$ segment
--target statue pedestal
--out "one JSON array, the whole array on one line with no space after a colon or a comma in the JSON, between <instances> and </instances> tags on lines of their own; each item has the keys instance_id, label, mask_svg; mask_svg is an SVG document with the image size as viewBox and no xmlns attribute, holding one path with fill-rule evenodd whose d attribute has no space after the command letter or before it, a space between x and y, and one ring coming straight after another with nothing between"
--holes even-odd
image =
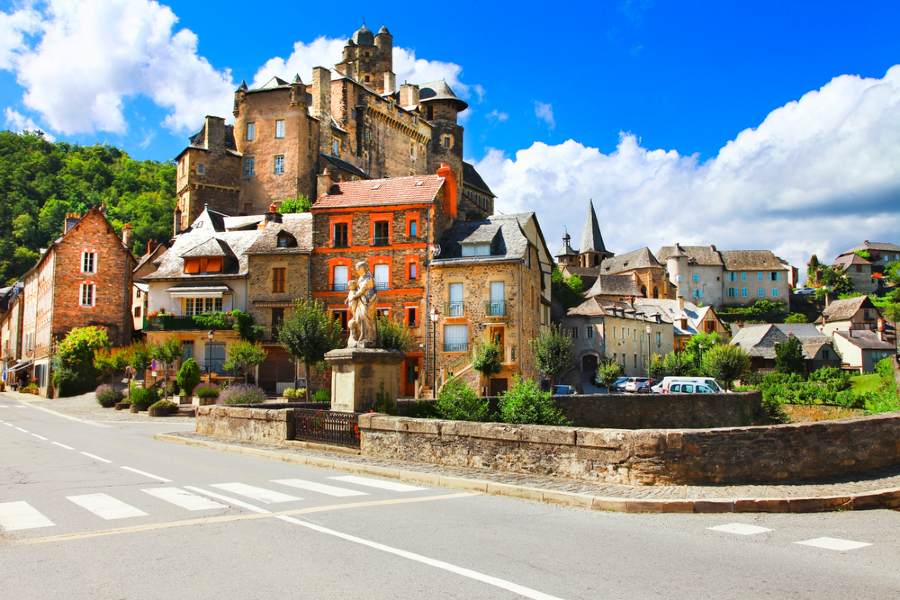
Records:
<instances>
[{"instance_id":1,"label":"statue pedestal","mask_svg":"<svg viewBox=\"0 0 900 600\"><path fill-rule=\"evenodd\" d=\"M331 394L331 410L345 412L364 412L373 408L378 394L382 391L394 400L398 397L401 378L401 364L405 355L400 351L371 348L344 348L330 351L325 356L325 360L332 369Z\"/></svg>"}]
</instances>

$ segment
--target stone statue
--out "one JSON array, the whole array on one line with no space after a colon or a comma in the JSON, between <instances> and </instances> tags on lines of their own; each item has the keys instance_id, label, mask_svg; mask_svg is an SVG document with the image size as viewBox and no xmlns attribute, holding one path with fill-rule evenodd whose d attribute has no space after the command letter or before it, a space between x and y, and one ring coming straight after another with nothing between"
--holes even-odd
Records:
<instances>
[{"instance_id":1,"label":"stone statue","mask_svg":"<svg viewBox=\"0 0 900 600\"><path fill-rule=\"evenodd\" d=\"M349 310L348 326L350 333L347 348L370 347L375 347L377 338L376 327L376 300L377 296L374 279L369 272L366 261L358 261L355 265L357 279L348 283L347 305Z\"/></svg>"}]
</instances>

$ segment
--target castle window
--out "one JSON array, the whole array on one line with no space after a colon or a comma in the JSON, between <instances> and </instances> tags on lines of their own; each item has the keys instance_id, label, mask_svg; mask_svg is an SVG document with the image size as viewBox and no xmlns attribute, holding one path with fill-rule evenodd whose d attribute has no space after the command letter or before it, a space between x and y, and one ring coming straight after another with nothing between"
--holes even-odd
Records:
<instances>
[{"instance_id":1,"label":"castle window","mask_svg":"<svg viewBox=\"0 0 900 600\"><path fill-rule=\"evenodd\" d=\"M275 138L280 139L285 138L285 124L284 120L275 120Z\"/></svg>"},{"instance_id":2,"label":"castle window","mask_svg":"<svg viewBox=\"0 0 900 600\"><path fill-rule=\"evenodd\" d=\"M405 310L406 316L406 322L407 326L413 328L417 326L417 307L413 306L407 306Z\"/></svg>"},{"instance_id":3,"label":"castle window","mask_svg":"<svg viewBox=\"0 0 900 600\"><path fill-rule=\"evenodd\" d=\"M332 312L332 318L340 323L342 331L346 331L348 327L348 313L347 309L333 309Z\"/></svg>"},{"instance_id":4,"label":"castle window","mask_svg":"<svg viewBox=\"0 0 900 600\"><path fill-rule=\"evenodd\" d=\"M252 157L245 157L243 160L243 177L253 177L255 173L255 159Z\"/></svg>"},{"instance_id":5,"label":"castle window","mask_svg":"<svg viewBox=\"0 0 900 600\"><path fill-rule=\"evenodd\" d=\"M408 280L416 280L418 275L417 270L417 263L413 261L408 263Z\"/></svg>"},{"instance_id":6,"label":"castle window","mask_svg":"<svg viewBox=\"0 0 900 600\"><path fill-rule=\"evenodd\" d=\"M255 122L250 122L246 124L246 141L253 141L255 138Z\"/></svg>"},{"instance_id":7,"label":"castle window","mask_svg":"<svg viewBox=\"0 0 900 600\"><path fill-rule=\"evenodd\" d=\"M201 163L197 164L197 171L198 175L204 175L205 173L205 165Z\"/></svg>"},{"instance_id":8,"label":"castle window","mask_svg":"<svg viewBox=\"0 0 900 600\"><path fill-rule=\"evenodd\" d=\"M79 305L86 307L93 307L95 304L95 285L92 283L83 283L80 285L79 296Z\"/></svg>"},{"instance_id":9,"label":"castle window","mask_svg":"<svg viewBox=\"0 0 900 600\"><path fill-rule=\"evenodd\" d=\"M81 273L92 274L96 272L96 252L92 251L83 251L81 259Z\"/></svg>"},{"instance_id":10,"label":"castle window","mask_svg":"<svg viewBox=\"0 0 900 600\"><path fill-rule=\"evenodd\" d=\"M284 165L285 161L284 159L284 155L275 155L274 160L274 174L279 175L284 173Z\"/></svg>"},{"instance_id":11,"label":"castle window","mask_svg":"<svg viewBox=\"0 0 900 600\"><path fill-rule=\"evenodd\" d=\"M333 138L332 143L332 155L335 156L339 156L340 154L340 150L341 144L339 139L337 138Z\"/></svg>"},{"instance_id":12,"label":"castle window","mask_svg":"<svg viewBox=\"0 0 900 600\"><path fill-rule=\"evenodd\" d=\"M281 293L285 292L286 267L277 267L272 269L272 293Z\"/></svg>"},{"instance_id":13,"label":"castle window","mask_svg":"<svg viewBox=\"0 0 900 600\"><path fill-rule=\"evenodd\" d=\"M458 325L444 325L444 352L464 352L468 350L468 326L464 324Z\"/></svg>"},{"instance_id":14,"label":"castle window","mask_svg":"<svg viewBox=\"0 0 900 600\"><path fill-rule=\"evenodd\" d=\"M191 316L208 312L221 312L223 307L222 297L216 298L184 298L184 316Z\"/></svg>"},{"instance_id":15,"label":"castle window","mask_svg":"<svg viewBox=\"0 0 900 600\"><path fill-rule=\"evenodd\" d=\"M418 222L417 219L411 219L409 222L409 234L408 232L409 237L415 237L418 235L417 232L417 226Z\"/></svg>"},{"instance_id":16,"label":"castle window","mask_svg":"<svg viewBox=\"0 0 900 600\"><path fill-rule=\"evenodd\" d=\"M449 134L442 134L440 137L440 146L445 150L449 150L453 148L454 144L454 139L453 135Z\"/></svg>"}]
</instances>

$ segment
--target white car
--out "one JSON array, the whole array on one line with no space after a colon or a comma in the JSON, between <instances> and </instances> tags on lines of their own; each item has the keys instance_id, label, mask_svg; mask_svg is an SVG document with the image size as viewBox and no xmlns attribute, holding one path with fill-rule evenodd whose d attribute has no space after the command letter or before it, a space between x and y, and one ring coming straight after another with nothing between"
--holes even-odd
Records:
<instances>
[{"instance_id":1,"label":"white car","mask_svg":"<svg viewBox=\"0 0 900 600\"><path fill-rule=\"evenodd\" d=\"M663 378L662 382L658 385L660 393L666 394L671 393L724 393L724 391L714 378L706 377L674 377L670 376Z\"/></svg>"}]
</instances>

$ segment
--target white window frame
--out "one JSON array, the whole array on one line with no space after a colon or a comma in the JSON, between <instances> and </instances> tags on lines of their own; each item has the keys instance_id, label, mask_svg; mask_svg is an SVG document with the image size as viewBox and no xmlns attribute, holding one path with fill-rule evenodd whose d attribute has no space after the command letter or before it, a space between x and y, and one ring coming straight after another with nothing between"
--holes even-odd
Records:
<instances>
[{"instance_id":1,"label":"white window frame","mask_svg":"<svg viewBox=\"0 0 900 600\"><path fill-rule=\"evenodd\" d=\"M97 273L97 262L98 256L96 250L83 250L81 257L81 273L86 274L93 274ZM86 269L88 257L90 257L90 270Z\"/></svg>"},{"instance_id":2,"label":"white window frame","mask_svg":"<svg viewBox=\"0 0 900 600\"><path fill-rule=\"evenodd\" d=\"M335 265L333 268L333 289L336 291L346 291L349 279L349 267L346 265Z\"/></svg>"},{"instance_id":3,"label":"white window frame","mask_svg":"<svg viewBox=\"0 0 900 600\"><path fill-rule=\"evenodd\" d=\"M246 124L245 137L245 141L254 141L256 136L255 135L255 122L249 122Z\"/></svg>"},{"instance_id":4,"label":"white window frame","mask_svg":"<svg viewBox=\"0 0 900 600\"><path fill-rule=\"evenodd\" d=\"M464 352L468 351L469 343L469 328L468 324L445 324L443 330L443 348L445 352Z\"/></svg>"},{"instance_id":5,"label":"white window frame","mask_svg":"<svg viewBox=\"0 0 900 600\"><path fill-rule=\"evenodd\" d=\"M275 139L283 139L285 136L285 122L283 119L275 120Z\"/></svg>"},{"instance_id":6,"label":"white window frame","mask_svg":"<svg viewBox=\"0 0 900 600\"><path fill-rule=\"evenodd\" d=\"M285 157L282 153L274 156L273 165L273 170L274 174L279 175L284 174L285 161Z\"/></svg>"},{"instance_id":7,"label":"white window frame","mask_svg":"<svg viewBox=\"0 0 900 600\"><path fill-rule=\"evenodd\" d=\"M382 291L390 288L390 265L385 263L378 263L373 266L373 277L375 281L376 290Z\"/></svg>"},{"instance_id":8,"label":"white window frame","mask_svg":"<svg viewBox=\"0 0 900 600\"><path fill-rule=\"evenodd\" d=\"M250 156L248 157L244 157L242 164L242 176L246 178L255 177L255 157Z\"/></svg>"},{"instance_id":9,"label":"white window frame","mask_svg":"<svg viewBox=\"0 0 900 600\"><path fill-rule=\"evenodd\" d=\"M92 282L82 282L79 287L79 306L86 307L92 307L96 306L96 285Z\"/></svg>"}]
</instances>

